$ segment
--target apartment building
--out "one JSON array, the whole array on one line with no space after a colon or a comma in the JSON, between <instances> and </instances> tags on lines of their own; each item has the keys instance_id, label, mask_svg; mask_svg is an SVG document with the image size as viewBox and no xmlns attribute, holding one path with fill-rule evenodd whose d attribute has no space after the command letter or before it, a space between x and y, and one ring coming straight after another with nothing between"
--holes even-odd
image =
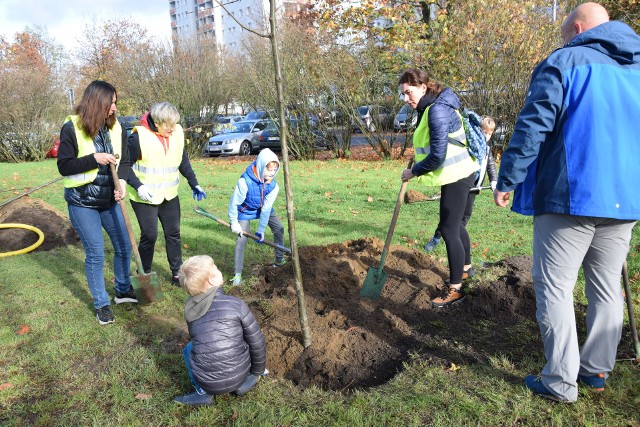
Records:
<instances>
[{"instance_id":1,"label":"apartment building","mask_svg":"<svg viewBox=\"0 0 640 427\"><path fill-rule=\"evenodd\" d=\"M241 46L241 41L246 31L241 26L261 31L265 29L268 22L269 12L269 0L169 0L169 12L171 17L172 37L174 45L194 37L207 36L215 38L219 46L225 50L232 51L238 51ZM280 16L294 17L310 5L312 0L277 0L277 9Z\"/></svg>"}]
</instances>

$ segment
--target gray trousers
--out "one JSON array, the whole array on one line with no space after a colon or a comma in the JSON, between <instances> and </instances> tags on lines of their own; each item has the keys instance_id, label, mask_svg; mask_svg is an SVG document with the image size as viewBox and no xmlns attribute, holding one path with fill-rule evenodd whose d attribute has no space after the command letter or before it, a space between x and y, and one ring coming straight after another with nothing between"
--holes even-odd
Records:
<instances>
[{"instance_id":1,"label":"gray trousers","mask_svg":"<svg viewBox=\"0 0 640 427\"><path fill-rule=\"evenodd\" d=\"M624 307L620 281L622 267L627 255L632 231L635 221L553 214L534 216L533 266L532 271L536 302L536 316L542 336L545 357L547 362L541 373L542 382L555 396L570 402L577 400L578 392L576 379L578 375L608 374L614 367L617 347L621 337ZM573 292L581 264L585 275L585 291L588 301L587 318L587 335L583 347L579 350L574 309Z\"/></svg>"},{"instance_id":2,"label":"gray trousers","mask_svg":"<svg viewBox=\"0 0 640 427\"><path fill-rule=\"evenodd\" d=\"M241 274L243 270L244 258L245 250L248 239L245 235L237 237L234 253L234 274ZM268 225L274 236L274 243L283 246L284 244L284 229L276 214L274 209L272 209L269 219ZM284 251L281 249L275 248L275 262L277 263L282 261L284 257ZM250 232L250 220L238 220L239 223L245 232Z\"/></svg>"}]
</instances>

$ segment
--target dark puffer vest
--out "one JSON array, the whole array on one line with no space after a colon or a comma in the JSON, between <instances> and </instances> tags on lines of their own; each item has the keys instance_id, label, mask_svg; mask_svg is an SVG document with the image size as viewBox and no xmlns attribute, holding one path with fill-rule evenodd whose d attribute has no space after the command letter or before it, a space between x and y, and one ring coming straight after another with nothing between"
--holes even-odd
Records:
<instances>
[{"instance_id":1,"label":"dark puffer vest","mask_svg":"<svg viewBox=\"0 0 640 427\"><path fill-rule=\"evenodd\" d=\"M257 164L254 160L246 169L246 170L241 177L245 179L247 186L247 194L245 200L239 208L238 211L238 220L252 220L260 217L262 205L263 206L265 197L275 188L276 184L275 180L267 184L260 181L254 174L253 169Z\"/></svg>"},{"instance_id":2,"label":"dark puffer vest","mask_svg":"<svg viewBox=\"0 0 640 427\"><path fill-rule=\"evenodd\" d=\"M90 183L77 187L69 188L65 188L64 197L69 204L76 206L92 208L96 209L109 208L115 203L114 190L114 182L108 165L99 165L97 177ZM107 128L103 126L95 137L93 141L96 153L113 153L109 137L109 133ZM73 127L73 123L69 122L64 125Z\"/></svg>"}]
</instances>

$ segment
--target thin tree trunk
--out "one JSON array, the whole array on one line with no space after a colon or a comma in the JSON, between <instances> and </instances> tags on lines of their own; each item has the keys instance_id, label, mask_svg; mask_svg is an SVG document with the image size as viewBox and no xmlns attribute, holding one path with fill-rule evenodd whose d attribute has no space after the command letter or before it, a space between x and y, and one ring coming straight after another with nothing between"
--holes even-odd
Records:
<instances>
[{"instance_id":1,"label":"thin tree trunk","mask_svg":"<svg viewBox=\"0 0 640 427\"><path fill-rule=\"evenodd\" d=\"M298 308L304 349L311 345L311 332L308 322L304 292L295 230L294 207L289 167L289 160L287 138L287 129L285 117L285 105L284 101L281 68L278 47L278 34L276 26L276 0L270 0L270 23L271 29L269 36L271 42L277 92L281 134L282 163L284 175L284 182L286 197L286 206L288 221L288 225L295 277L295 284L298 302Z\"/></svg>"}]
</instances>

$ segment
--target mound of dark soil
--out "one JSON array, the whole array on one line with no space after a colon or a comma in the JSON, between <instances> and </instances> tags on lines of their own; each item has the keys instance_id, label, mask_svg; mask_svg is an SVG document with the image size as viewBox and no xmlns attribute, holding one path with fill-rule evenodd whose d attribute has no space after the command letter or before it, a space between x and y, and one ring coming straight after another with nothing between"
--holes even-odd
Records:
<instances>
[{"instance_id":1,"label":"mound of dark soil","mask_svg":"<svg viewBox=\"0 0 640 427\"><path fill-rule=\"evenodd\" d=\"M491 283L471 283L467 299L451 307L435 309L431 307L431 300L445 289L444 280L448 278L448 270L433 257L413 249L392 245L384 270L388 276L380 298L376 300L361 298L359 292L370 266L378 267L383 243L377 239L363 239L333 245L300 248L300 258L312 344L309 348L303 349L292 263L279 269L265 268L258 284L254 285L249 296L239 288L231 291L249 302L261 325L267 339L268 368L274 375L287 378L302 386L313 384L330 390L347 390L378 385L388 381L402 369L402 365L414 355L437 364L472 363L486 360L489 356L501 354L516 358L541 350L535 319L535 300L530 276L531 260L525 256L502 261L497 268L507 273Z\"/></svg>"},{"instance_id":2,"label":"mound of dark soil","mask_svg":"<svg viewBox=\"0 0 640 427\"><path fill-rule=\"evenodd\" d=\"M24 196L0 208L0 223L14 223L30 225L39 229L44 233L44 241L34 251L47 251L59 247L78 243L79 239L68 218L63 214L42 200L32 198ZM20 228L1 228L0 233L0 246L2 252L10 252L19 250L30 246L38 240L39 236L32 231Z\"/></svg>"}]
</instances>

